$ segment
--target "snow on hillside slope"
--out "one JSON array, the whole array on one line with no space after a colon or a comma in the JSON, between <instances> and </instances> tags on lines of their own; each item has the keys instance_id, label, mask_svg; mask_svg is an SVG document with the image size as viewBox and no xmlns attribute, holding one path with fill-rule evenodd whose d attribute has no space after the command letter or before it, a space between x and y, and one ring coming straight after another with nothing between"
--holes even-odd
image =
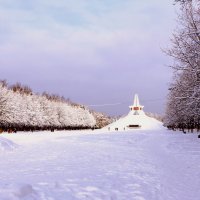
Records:
<instances>
[{"instance_id":1,"label":"snow on hillside slope","mask_svg":"<svg viewBox=\"0 0 200 200\"><path fill-rule=\"evenodd\" d=\"M92 132L66 132L25 134L21 133L12 135L4 134L2 136L21 146L11 152L6 152L0 155L0 200L7 200L89 200L199 200L200 192L199 188L200 182L200 141L197 137L197 135L176 133L164 130L154 131L142 131L126 132L108 133Z\"/></svg>"}]
</instances>

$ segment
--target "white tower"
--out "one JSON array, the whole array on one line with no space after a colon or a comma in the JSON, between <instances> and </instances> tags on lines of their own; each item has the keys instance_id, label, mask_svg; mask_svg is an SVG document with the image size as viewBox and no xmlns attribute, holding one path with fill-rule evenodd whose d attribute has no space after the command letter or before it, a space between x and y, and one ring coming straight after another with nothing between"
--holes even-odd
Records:
<instances>
[{"instance_id":1,"label":"white tower","mask_svg":"<svg viewBox=\"0 0 200 200\"><path fill-rule=\"evenodd\" d=\"M134 99L134 103L131 107L130 105L129 107L131 111L131 113L132 111L134 115L139 115L140 113L140 111L142 111L144 107L145 106L141 106L139 102L139 98L137 94L136 93Z\"/></svg>"}]
</instances>

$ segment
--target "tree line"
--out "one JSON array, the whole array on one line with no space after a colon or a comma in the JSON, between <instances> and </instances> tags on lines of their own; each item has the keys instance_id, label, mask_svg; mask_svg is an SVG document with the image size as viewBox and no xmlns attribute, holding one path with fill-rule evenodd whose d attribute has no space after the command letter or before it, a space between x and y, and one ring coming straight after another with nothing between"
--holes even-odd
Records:
<instances>
[{"instance_id":1,"label":"tree line","mask_svg":"<svg viewBox=\"0 0 200 200\"><path fill-rule=\"evenodd\" d=\"M45 130L49 130L54 131L55 129L59 130L70 129L79 129L94 128L96 124L96 120L94 116L89 109L88 110L85 106L74 103L67 99L58 95L52 95L45 92L42 94L38 94L34 93L30 87L24 86L19 83L9 86L5 80L0 81L0 132L7 131L7 132L26 131Z\"/></svg>"},{"instance_id":2,"label":"tree line","mask_svg":"<svg viewBox=\"0 0 200 200\"><path fill-rule=\"evenodd\" d=\"M172 57L174 61L172 65L173 73L173 80L170 85L165 118L165 124L168 128L175 129L181 129L184 133L187 130L193 132L194 129L200 130L200 0L178 0L175 2L179 3L180 9L178 16L178 26L171 39L171 47L165 51L168 55Z\"/></svg>"}]
</instances>

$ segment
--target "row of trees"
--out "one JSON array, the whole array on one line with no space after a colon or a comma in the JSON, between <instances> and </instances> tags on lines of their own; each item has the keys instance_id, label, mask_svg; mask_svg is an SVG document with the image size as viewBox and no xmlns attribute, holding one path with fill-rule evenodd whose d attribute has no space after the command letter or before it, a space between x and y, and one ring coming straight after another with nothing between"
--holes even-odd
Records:
<instances>
[{"instance_id":1,"label":"row of trees","mask_svg":"<svg viewBox=\"0 0 200 200\"><path fill-rule=\"evenodd\" d=\"M99 129L104 127L108 125L109 124L110 124L115 121L115 118L114 117L110 117L105 114L100 112L92 111L93 116L94 116L96 121L96 125L95 128Z\"/></svg>"},{"instance_id":2,"label":"row of trees","mask_svg":"<svg viewBox=\"0 0 200 200\"><path fill-rule=\"evenodd\" d=\"M162 122L164 121L164 119L162 115L155 113L145 112L146 115L159 121Z\"/></svg>"},{"instance_id":3,"label":"row of trees","mask_svg":"<svg viewBox=\"0 0 200 200\"><path fill-rule=\"evenodd\" d=\"M10 87L8 85L5 81L0 81L0 125L1 131L33 130L64 129L73 129L90 128L94 128L96 124L95 118L91 112L87 109L84 106L72 103L69 99L66 99L57 95L50 95L47 93L43 93L42 95L34 94L30 88L26 86L22 86L21 84L16 84Z\"/></svg>"},{"instance_id":4,"label":"row of trees","mask_svg":"<svg viewBox=\"0 0 200 200\"><path fill-rule=\"evenodd\" d=\"M184 1L177 0L180 4L180 12L178 18L179 26L171 39L172 45L170 49L165 52L169 55L174 58L174 62L172 66L174 73L173 82L170 86L166 113L165 120L165 125L173 129L177 128L182 129L185 133L185 129L191 130L195 129L200 130L200 0L182 0Z\"/></svg>"}]
</instances>

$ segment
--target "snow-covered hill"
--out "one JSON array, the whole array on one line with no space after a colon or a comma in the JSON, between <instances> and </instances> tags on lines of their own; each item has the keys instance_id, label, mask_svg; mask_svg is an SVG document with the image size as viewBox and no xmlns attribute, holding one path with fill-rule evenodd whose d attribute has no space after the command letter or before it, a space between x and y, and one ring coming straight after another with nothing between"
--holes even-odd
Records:
<instances>
[{"instance_id":1,"label":"snow-covered hill","mask_svg":"<svg viewBox=\"0 0 200 200\"><path fill-rule=\"evenodd\" d=\"M3 134L2 137L7 139L20 146L12 151L6 151L0 154L0 199L5 200L106 200L199 200L200 192L199 188L200 182L200 172L199 168L200 164L200 149L199 140L196 134L185 134L163 130L152 131L134 130L134 134L131 132L118 132L118 134L104 133L101 131L66 132L46 133L44 132L32 134L27 133L11 134Z\"/></svg>"}]
</instances>

